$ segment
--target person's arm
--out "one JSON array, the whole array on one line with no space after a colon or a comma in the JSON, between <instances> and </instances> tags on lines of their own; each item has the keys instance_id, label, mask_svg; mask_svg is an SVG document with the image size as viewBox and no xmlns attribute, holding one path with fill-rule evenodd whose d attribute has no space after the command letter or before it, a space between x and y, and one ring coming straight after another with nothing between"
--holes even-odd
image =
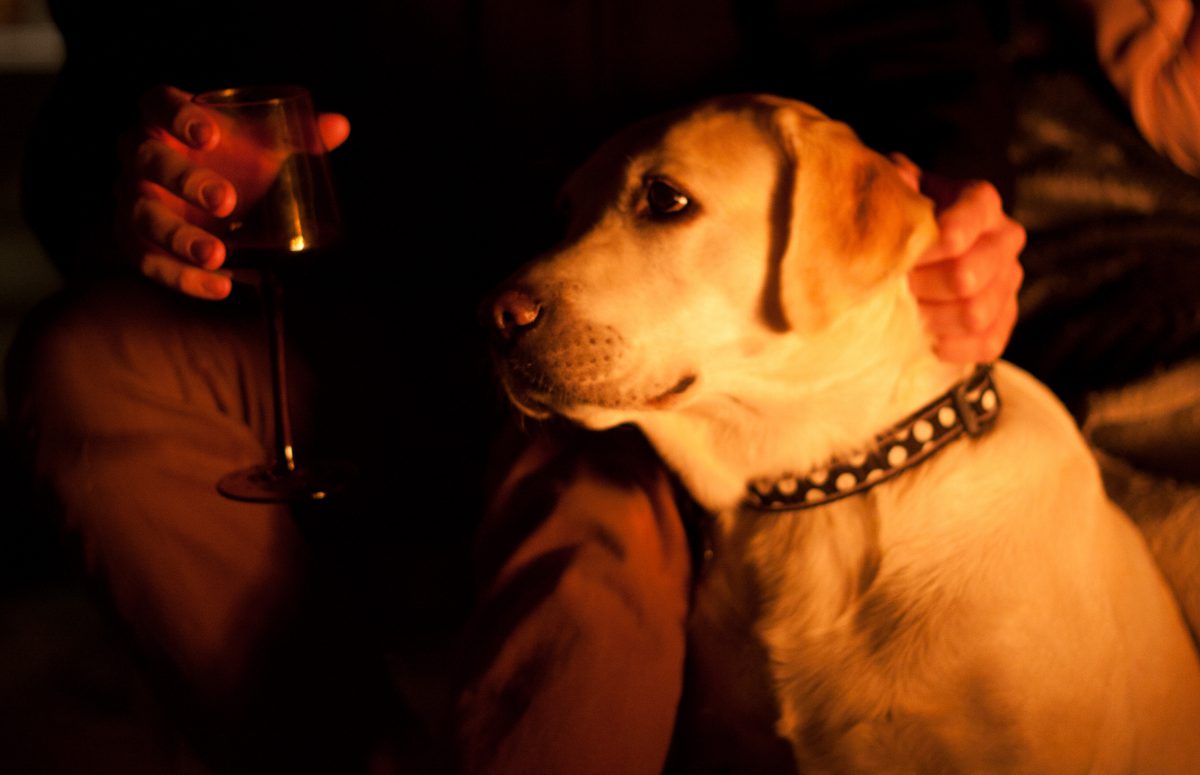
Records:
<instances>
[{"instance_id":1,"label":"person's arm","mask_svg":"<svg viewBox=\"0 0 1200 775\"><path fill-rule=\"evenodd\" d=\"M1136 124L1147 141L1187 173L1200 176L1200 23L1191 0L1082 0L1092 18L1096 50L1100 63L1117 89L1127 102Z\"/></svg>"}]
</instances>

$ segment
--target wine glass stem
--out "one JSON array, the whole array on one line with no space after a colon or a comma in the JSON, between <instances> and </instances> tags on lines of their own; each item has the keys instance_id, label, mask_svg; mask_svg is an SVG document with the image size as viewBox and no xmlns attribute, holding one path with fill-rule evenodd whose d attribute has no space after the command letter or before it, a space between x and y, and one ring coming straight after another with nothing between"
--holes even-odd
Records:
<instances>
[{"instance_id":1,"label":"wine glass stem","mask_svg":"<svg viewBox=\"0 0 1200 775\"><path fill-rule=\"evenodd\" d=\"M263 276L263 291L268 326L275 421L275 467L282 472L291 472L295 470L294 453L287 390L284 331L283 291L282 284L274 271L266 270Z\"/></svg>"}]
</instances>

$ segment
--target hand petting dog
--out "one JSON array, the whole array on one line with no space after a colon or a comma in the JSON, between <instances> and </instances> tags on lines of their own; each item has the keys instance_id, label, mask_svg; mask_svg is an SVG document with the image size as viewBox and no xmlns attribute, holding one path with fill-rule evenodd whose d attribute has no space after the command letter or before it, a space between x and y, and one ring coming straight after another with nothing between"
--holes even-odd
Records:
<instances>
[{"instance_id":1,"label":"hand petting dog","mask_svg":"<svg viewBox=\"0 0 1200 775\"><path fill-rule=\"evenodd\" d=\"M933 200L941 239L919 261L909 275L909 283L930 333L935 337L934 349L944 361L959 363L988 362L1000 358L1017 320L1017 296L1024 274L1018 258L1027 238L1023 227L1004 212L1001 197L993 185L984 181L962 181L924 172L901 153L890 157L907 183Z\"/></svg>"},{"instance_id":2,"label":"hand petting dog","mask_svg":"<svg viewBox=\"0 0 1200 775\"><path fill-rule=\"evenodd\" d=\"M991 185L947 181L872 152L849 128L806 104L767 95L733 95L641 121L602 146L572 177L562 194L572 213L571 240L533 259L495 291L489 316L497 375L515 407L534 417L556 415L595 431L635 424L709 517L704 556L689 610L687 696L679 708L679 769L689 772L1200 772L1200 664L1178 607L1138 532L1105 494L1096 464L1070 415L1045 386L1004 360L982 370L957 361L988 361L998 354L1013 323L1023 230L1006 216Z\"/></svg>"}]
</instances>

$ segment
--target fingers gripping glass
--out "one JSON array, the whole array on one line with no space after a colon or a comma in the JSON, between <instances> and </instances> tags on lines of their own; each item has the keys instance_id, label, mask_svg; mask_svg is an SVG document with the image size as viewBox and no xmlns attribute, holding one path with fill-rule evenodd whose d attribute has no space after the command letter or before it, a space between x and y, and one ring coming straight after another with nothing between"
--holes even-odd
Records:
<instances>
[{"instance_id":1,"label":"fingers gripping glass","mask_svg":"<svg viewBox=\"0 0 1200 775\"><path fill-rule=\"evenodd\" d=\"M201 94L194 98L218 124L221 138L217 148L205 154L203 163L228 179L237 190L237 206L224 222L221 235L230 253L229 266L260 271L262 295L267 321L275 420L274 461L231 473L220 479L216 487L225 496L240 500L267 502L321 499L346 487L349 467L339 464L298 464L294 452L288 403L284 341L283 288L280 275L288 266L312 259L313 252L326 247L339 236L339 219L323 146L308 91L298 86L235 88Z\"/></svg>"}]
</instances>

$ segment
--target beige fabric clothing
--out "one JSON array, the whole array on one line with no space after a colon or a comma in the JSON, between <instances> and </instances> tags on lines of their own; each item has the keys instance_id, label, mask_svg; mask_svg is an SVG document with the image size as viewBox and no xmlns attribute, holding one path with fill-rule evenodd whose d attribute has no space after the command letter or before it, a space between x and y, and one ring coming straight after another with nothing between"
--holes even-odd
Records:
<instances>
[{"instance_id":1,"label":"beige fabric clothing","mask_svg":"<svg viewBox=\"0 0 1200 775\"><path fill-rule=\"evenodd\" d=\"M369 702L361 687L371 666L361 656L361 641L342 618L332 621L310 578L310 554L288 507L234 502L219 495L214 484L222 474L266 460L273 431L269 369L262 319L255 304L210 304L186 299L142 280L128 278L70 292L42 306L26 323L8 366L13 427L32 464L35 483L80 548L86 566L165 690L162 694L195 731L194 744L214 761L255 771L288 770L315 762L341 764L361 751ZM295 416L303 433L304 390L298 391Z\"/></svg>"},{"instance_id":2,"label":"beige fabric clothing","mask_svg":"<svg viewBox=\"0 0 1200 775\"><path fill-rule=\"evenodd\" d=\"M1147 141L1187 173L1200 176L1200 63L1195 52L1189 52L1183 45L1194 12L1191 0L1082 0L1093 17L1096 47L1100 62L1117 89L1127 101L1137 125Z\"/></svg>"},{"instance_id":3,"label":"beige fabric clothing","mask_svg":"<svg viewBox=\"0 0 1200 775\"><path fill-rule=\"evenodd\" d=\"M258 316L176 298L144 281L113 282L54 302L29 326L36 340L27 364L12 364L18 380L15 425L33 456L35 480L47 487L68 532L78 536L88 569L104 579L113 604L143 642L156 645L187 681L208 694L207 701L222 703L243 684L256 644L271 626L264 615L294 594L300 558L299 542L287 508L239 503L220 497L214 483L223 473L264 460L272 428L267 355Z\"/></svg>"}]
</instances>

